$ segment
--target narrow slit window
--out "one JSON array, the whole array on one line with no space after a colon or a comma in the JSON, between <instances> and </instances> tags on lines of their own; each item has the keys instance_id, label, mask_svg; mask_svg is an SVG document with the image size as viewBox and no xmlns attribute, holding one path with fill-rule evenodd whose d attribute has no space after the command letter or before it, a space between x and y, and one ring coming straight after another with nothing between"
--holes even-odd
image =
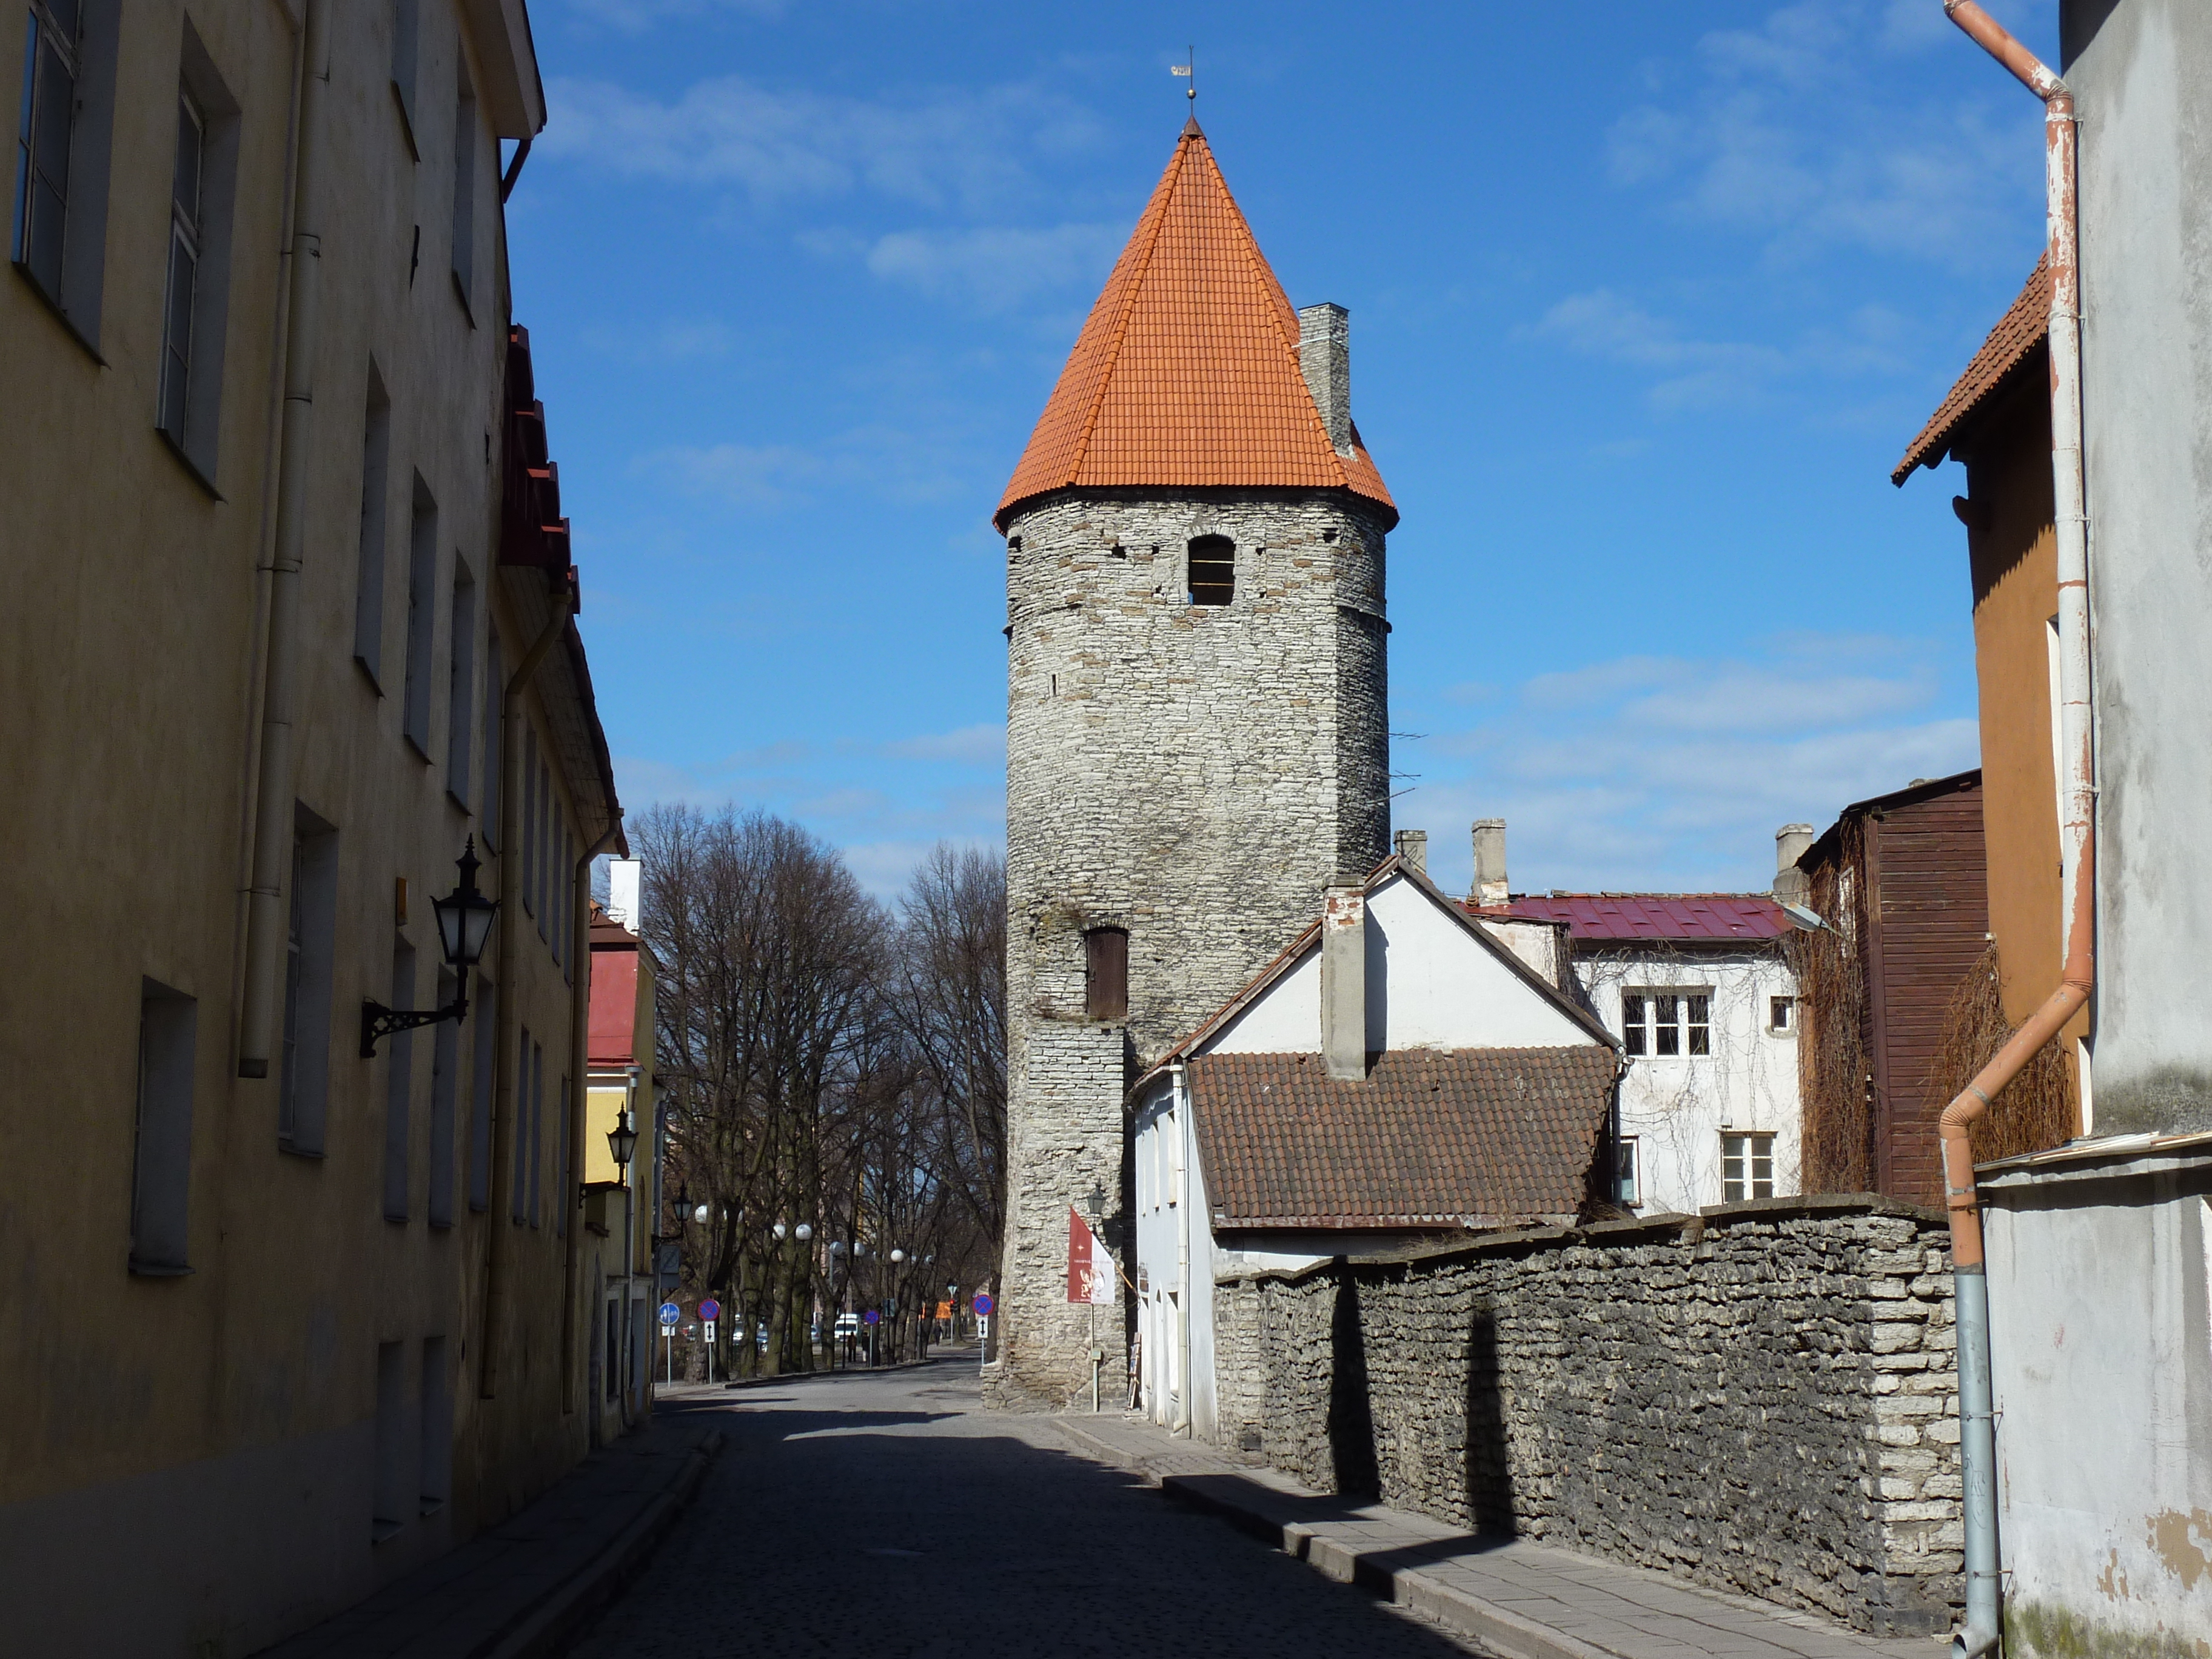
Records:
<instances>
[{"instance_id":1,"label":"narrow slit window","mask_svg":"<svg viewBox=\"0 0 2212 1659\"><path fill-rule=\"evenodd\" d=\"M1128 934L1126 929L1108 927L1091 929L1085 933L1085 963L1086 1016L1096 1020L1120 1020L1127 1018L1128 994Z\"/></svg>"},{"instance_id":2,"label":"narrow slit window","mask_svg":"<svg viewBox=\"0 0 2212 1659\"><path fill-rule=\"evenodd\" d=\"M192 333L198 272L201 259L202 173L205 143L205 120L188 92L179 93L178 135L173 169L164 346L161 364L160 425L180 448L188 444L189 392L192 363Z\"/></svg>"},{"instance_id":3,"label":"narrow slit window","mask_svg":"<svg viewBox=\"0 0 2212 1659\"><path fill-rule=\"evenodd\" d=\"M1234 545L1229 538L1209 534L1190 541L1188 550L1189 603L1194 605L1224 606L1231 604L1234 595Z\"/></svg>"},{"instance_id":4,"label":"narrow slit window","mask_svg":"<svg viewBox=\"0 0 2212 1659\"><path fill-rule=\"evenodd\" d=\"M426 762L431 755L431 709L437 615L438 507L425 481L417 474L414 482L408 597L407 647L403 731L407 740Z\"/></svg>"},{"instance_id":5,"label":"narrow slit window","mask_svg":"<svg viewBox=\"0 0 2212 1659\"><path fill-rule=\"evenodd\" d=\"M368 374L363 432L362 501L357 561L354 653L380 695L383 674L382 654L391 404L379 374L373 364Z\"/></svg>"},{"instance_id":6,"label":"narrow slit window","mask_svg":"<svg viewBox=\"0 0 2212 1659\"><path fill-rule=\"evenodd\" d=\"M1620 1137L1616 1145L1616 1167L1615 1200L1623 1206L1636 1207L1641 1205L1638 1156L1638 1139L1634 1136Z\"/></svg>"},{"instance_id":7,"label":"narrow slit window","mask_svg":"<svg viewBox=\"0 0 2212 1659\"><path fill-rule=\"evenodd\" d=\"M1793 1030L1795 998L1785 994L1770 997L1770 1010L1769 1030L1776 1033L1788 1033Z\"/></svg>"},{"instance_id":8,"label":"narrow slit window","mask_svg":"<svg viewBox=\"0 0 2212 1659\"><path fill-rule=\"evenodd\" d=\"M149 980L143 981L130 1266L133 1273L162 1275L188 1272L188 1220L197 1005L192 998Z\"/></svg>"}]
</instances>

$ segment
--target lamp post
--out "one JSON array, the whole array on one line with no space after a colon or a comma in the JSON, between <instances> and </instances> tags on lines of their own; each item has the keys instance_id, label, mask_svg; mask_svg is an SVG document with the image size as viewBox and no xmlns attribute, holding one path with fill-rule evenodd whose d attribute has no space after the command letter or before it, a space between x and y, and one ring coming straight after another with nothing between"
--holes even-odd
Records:
<instances>
[{"instance_id":1,"label":"lamp post","mask_svg":"<svg viewBox=\"0 0 2212 1659\"><path fill-rule=\"evenodd\" d=\"M433 1010L394 1010L372 1000L363 1000L359 1053L362 1058L374 1058L376 1042L384 1036L447 1020L464 1021L468 1009L469 973L480 960L499 902L482 895L475 878L480 866L471 836L457 864L460 877L452 895L432 901L444 959L456 972L457 988L454 1001Z\"/></svg>"},{"instance_id":2,"label":"lamp post","mask_svg":"<svg viewBox=\"0 0 2212 1659\"><path fill-rule=\"evenodd\" d=\"M606 1358L610 1369L620 1362L629 1348L634 1318L631 1304L634 1298L635 1204L628 1177L638 1137L630 1110L625 1108L607 1136L611 1156L624 1193L623 1283L619 1344ZM625 1426L630 1419L630 1389L626 1373L614 1382ZM630 1088L635 1089L635 1074L633 1071Z\"/></svg>"}]
</instances>

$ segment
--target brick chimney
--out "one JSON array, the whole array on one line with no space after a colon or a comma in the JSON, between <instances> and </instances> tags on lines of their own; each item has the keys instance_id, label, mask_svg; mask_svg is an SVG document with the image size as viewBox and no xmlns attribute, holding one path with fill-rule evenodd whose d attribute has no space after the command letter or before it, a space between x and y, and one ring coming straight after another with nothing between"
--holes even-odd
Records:
<instances>
[{"instance_id":1,"label":"brick chimney","mask_svg":"<svg viewBox=\"0 0 2212 1659\"><path fill-rule=\"evenodd\" d=\"M1777 873L1771 896L1779 902L1803 905L1809 890L1809 879L1797 866L1798 860L1811 848L1816 837L1812 825L1794 823L1782 827L1777 833Z\"/></svg>"},{"instance_id":2,"label":"brick chimney","mask_svg":"<svg viewBox=\"0 0 2212 1659\"><path fill-rule=\"evenodd\" d=\"M1322 1048L1330 1079L1361 1080L1366 1076L1365 951L1364 879L1358 875L1340 874L1326 890L1322 932Z\"/></svg>"},{"instance_id":3,"label":"brick chimney","mask_svg":"<svg viewBox=\"0 0 2212 1659\"><path fill-rule=\"evenodd\" d=\"M1340 454L1350 454L1352 447L1349 405L1348 312L1340 306L1323 301L1298 310L1300 333L1298 349L1300 366L1334 449Z\"/></svg>"},{"instance_id":4,"label":"brick chimney","mask_svg":"<svg viewBox=\"0 0 2212 1659\"><path fill-rule=\"evenodd\" d=\"M1474 885L1471 896L1479 906L1504 905L1509 898L1506 860L1505 820L1501 817L1475 819L1473 825Z\"/></svg>"},{"instance_id":5,"label":"brick chimney","mask_svg":"<svg viewBox=\"0 0 2212 1659\"><path fill-rule=\"evenodd\" d=\"M1396 832L1395 838L1396 853L1403 866L1426 875L1426 861L1427 836L1425 830L1407 830Z\"/></svg>"}]
</instances>

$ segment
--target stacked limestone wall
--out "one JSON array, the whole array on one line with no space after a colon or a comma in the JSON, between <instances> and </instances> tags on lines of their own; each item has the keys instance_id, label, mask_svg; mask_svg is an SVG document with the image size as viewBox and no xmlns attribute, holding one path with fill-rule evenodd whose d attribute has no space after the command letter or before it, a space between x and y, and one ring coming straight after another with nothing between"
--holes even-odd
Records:
<instances>
[{"instance_id":1,"label":"stacked limestone wall","mask_svg":"<svg viewBox=\"0 0 2212 1659\"><path fill-rule=\"evenodd\" d=\"M1377 1491L1385 1501L1487 1532L1543 1539L1832 1617L1878 1634L1942 1632L1962 1596L1955 1346L1945 1225L1936 1213L1858 1198L1767 1200L1653 1221L1522 1234L1440 1255L1238 1279L1217 1288L1217 1370L1224 1436L1327 1491Z\"/></svg>"},{"instance_id":2,"label":"stacked limestone wall","mask_svg":"<svg viewBox=\"0 0 2212 1659\"><path fill-rule=\"evenodd\" d=\"M1370 869L1389 850L1384 514L1343 493L1220 489L1177 493L1091 491L1049 496L1008 524L1009 1219L1000 1291L1004 1356L988 1377L996 1403L1058 1405L1088 1389L1094 1316L1065 1303L1066 1212L1102 1179L1113 1224L1130 1215L1118 1083L1110 1101L1098 1066L1067 1067L1066 1032L1110 1033L1127 1067L1121 1084L1213 1012L1318 915L1322 890L1339 871ZM1125 1028L1088 1025L1084 1014L1083 930L1106 925L1129 932L1128 1016ZM1235 601L1220 607L1187 604L1187 546L1195 537L1219 534L1235 544ZM1118 1357L1127 1336L1118 1324L1103 1345Z\"/></svg>"}]
</instances>

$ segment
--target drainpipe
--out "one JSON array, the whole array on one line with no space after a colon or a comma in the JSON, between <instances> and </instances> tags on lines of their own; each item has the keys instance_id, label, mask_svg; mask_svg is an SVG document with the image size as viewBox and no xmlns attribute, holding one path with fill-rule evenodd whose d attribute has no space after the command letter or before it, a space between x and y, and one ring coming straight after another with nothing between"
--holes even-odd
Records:
<instances>
[{"instance_id":1,"label":"drainpipe","mask_svg":"<svg viewBox=\"0 0 2212 1659\"><path fill-rule=\"evenodd\" d=\"M1940 1115L1940 1130L1951 1232L1959 1345L1967 1601L1966 1627L1954 1638L1954 1659L1976 1659L1996 1645L2000 1630L1993 1402L1984 1249L1968 1130L1997 1094L2089 1000L2094 988L2094 787L2090 696L2092 668L2081 358L2077 131L2072 91L1972 0L1945 0L1949 17L2041 99L2046 106L2047 260L2051 289L2048 346L2060 637L2061 744L2066 764L2061 864L2069 901L2063 918L2066 965L2059 988Z\"/></svg>"},{"instance_id":2,"label":"drainpipe","mask_svg":"<svg viewBox=\"0 0 2212 1659\"><path fill-rule=\"evenodd\" d=\"M289 951L289 916L284 900L295 834L295 727L298 714L298 646L301 579L306 537L315 359L318 352L320 238L315 227L315 167L320 103L329 78L326 0L307 0L296 153L279 469L252 858L249 889L246 968L238 1064L240 1077L266 1079L277 1042L283 969Z\"/></svg>"},{"instance_id":3,"label":"drainpipe","mask_svg":"<svg viewBox=\"0 0 2212 1659\"><path fill-rule=\"evenodd\" d=\"M511 1251L514 1127L518 1080L516 1048L520 1012L517 974L521 874L520 831L525 690L569 621L574 602L573 579L555 598L553 615L511 675L502 692L501 842L499 865L499 986L491 1141L492 1187L479 1370L479 1397L496 1397L499 1358L498 1340Z\"/></svg>"},{"instance_id":4,"label":"drainpipe","mask_svg":"<svg viewBox=\"0 0 2212 1659\"><path fill-rule=\"evenodd\" d=\"M1176 1145L1176 1197L1178 1213L1178 1277L1180 1288L1177 1328L1179 1354L1177 1404L1182 1421L1171 1426L1171 1433L1191 1438L1194 1422L1194 1389L1191 1369L1190 1326L1194 1305L1191 1285L1190 1211L1188 1146L1189 1132L1189 1103L1185 1067L1180 1061L1170 1067L1177 1132Z\"/></svg>"},{"instance_id":5,"label":"drainpipe","mask_svg":"<svg viewBox=\"0 0 2212 1659\"><path fill-rule=\"evenodd\" d=\"M572 1054L567 1168L570 1172L569 1189L561 1199L569 1208L563 1264L562 1364L564 1413L576 1409L580 1358L576 1347L576 1310L582 1230L580 1213L585 1121L588 1103L588 1030L591 957L589 944L590 872L594 860L617 840L623 815L617 805L601 839L579 859L573 873L571 962L572 1010Z\"/></svg>"}]
</instances>

